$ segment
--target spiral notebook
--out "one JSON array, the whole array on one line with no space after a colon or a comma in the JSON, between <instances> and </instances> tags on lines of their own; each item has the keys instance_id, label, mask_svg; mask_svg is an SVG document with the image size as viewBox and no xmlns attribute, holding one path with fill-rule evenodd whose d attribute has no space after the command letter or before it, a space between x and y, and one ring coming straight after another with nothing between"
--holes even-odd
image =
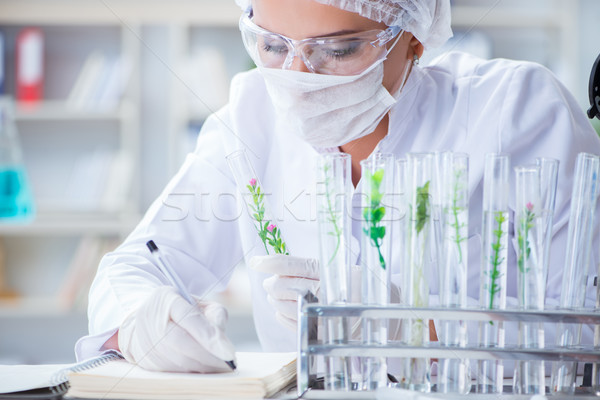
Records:
<instances>
[{"instance_id":1,"label":"spiral notebook","mask_svg":"<svg viewBox=\"0 0 600 400\"><path fill-rule=\"evenodd\" d=\"M67 395L82 398L122 399L204 399L227 398L251 399L270 397L295 381L296 371L296 353L257 353L241 352L236 354L237 360L237 369L233 372L209 374L156 372L145 370L124 360L112 361L88 370L71 372L68 375L70 387Z\"/></svg>"},{"instance_id":2,"label":"spiral notebook","mask_svg":"<svg viewBox=\"0 0 600 400\"><path fill-rule=\"evenodd\" d=\"M17 388L13 385L11 393L7 394L0 385L0 398L40 398L57 399L65 393L70 397L104 399L207 399L224 398L251 399L270 397L294 383L296 375L296 353L257 353L241 352L236 354L237 360L237 370L232 372L211 374L156 372L143 369L122 359L118 354L111 354L80 364L59 368L44 381L43 377L33 378L29 386Z\"/></svg>"},{"instance_id":3,"label":"spiral notebook","mask_svg":"<svg viewBox=\"0 0 600 400\"><path fill-rule=\"evenodd\" d=\"M110 351L100 356L79 363L71 364L18 365L0 365L0 399L60 399L68 390L69 386L68 377L68 373L75 371L81 371L95 368L106 363L122 359L122 357L119 353Z\"/></svg>"}]
</instances>

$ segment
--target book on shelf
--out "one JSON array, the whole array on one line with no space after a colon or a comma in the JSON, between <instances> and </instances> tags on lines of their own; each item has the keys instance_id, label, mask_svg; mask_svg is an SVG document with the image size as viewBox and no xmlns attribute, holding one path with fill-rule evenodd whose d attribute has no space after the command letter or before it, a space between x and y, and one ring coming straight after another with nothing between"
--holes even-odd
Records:
<instances>
[{"instance_id":1,"label":"book on shelf","mask_svg":"<svg viewBox=\"0 0 600 400\"><path fill-rule=\"evenodd\" d=\"M5 47L6 49L4 36L2 32L0 32L0 94L1 96L4 92L5 88L5 75L6 77L5 70Z\"/></svg>"},{"instance_id":2,"label":"book on shelf","mask_svg":"<svg viewBox=\"0 0 600 400\"><path fill-rule=\"evenodd\" d=\"M43 97L44 79L44 35L41 29L35 28L25 28L18 33L16 45L16 97L19 102L23 102L27 104L34 104L40 101Z\"/></svg>"},{"instance_id":3,"label":"book on shelf","mask_svg":"<svg viewBox=\"0 0 600 400\"><path fill-rule=\"evenodd\" d=\"M96 50L91 53L84 62L82 67L68 96L66 102L68 108L79 110L106 109L116 108L122 96L132 71L132 66L131 59L127 56L108 57L103 52Z\"/></svg>"},{"instance_id":4,"label":"book on shelf","mask_svg":"<svg viewBox=\"0 0 600 400\"><path fill-rule=\"evenodd\" d=\"M113 149L98 148L91 151L83 152L76 157L67 180L63 203L65 208L73 211L88 212L100 209L101 199L107 185L109 185L109 171L114 158L114 153Z\"/></svg>"},{"instance_id":5,"label":"book on shelf","mask_svg":"<svg viewBox=\"0 0 600 400\"><path fill-rule=\"evenodd\" d=\"M20 394L24 399L34 390L45 390L50 393L61 394L76 398L129 399L212 399L223 398L252 399L272 397L294 384L296 375L296 353L275 353L237 352L237 368L234 372L208 374L147 371L124 360L116 352L74 365L22 366L0 366L0 399L9 398L18 399Z\"/></svg>"},{"instance_id":6,"label":"book on shelf","mask_svg":"<svg viewBox=\"0 0 600 400\"><path fill-rule=\"evenodd\" d=\"M37 185L37 201L39 209L49 213L60 212L94 213L113 214L121 212L127 203L134 174L134 163L132 155L124 150L105 148L100 147L93 150L83 152L75 157L69 171L65 176L64 186L58 188L50 186L45 190L44 182L50 179L41 172L34 183L42 183Z\"/></svg>"},{"instance_id":7,"label":"book on shelf","mask_svg":"<svg viewBox=\"0 0 600 400\"><path fill-rule=\"evenodd\" d=\"M84 236L80 240L78 245L73 255L57 294L57 301L60 308L67 310L76 310L85 311L87 308L87 299L92 282L96 274L97 268L103 256L117 247L119 243L119 239L103 238L92 236Z\"/></svg>"},{"instance_id":8,"label":"book on shelf","mask_svg":"<svg viewBox=\"0 0 600 400\"><path fill-rule=\"evenodd\" d=\"M0 241L0 301L7 300L13 300L18 297L18 293L10 288L8 281L6 263L6 254L4 245L3 241Z\"/></svg>"},{"instance_id":9,"label":"book on shelf","mask_svg":"<svg viewBox=\"0 0 600 400\"><path fill-rule=\"evenodd\" d=\"M132 183L134 179L134 164L132 156L128 153L124 151L113 152L111 161L100 199L99 209L105 212L114 213L122 210L126 203L130 193Z\"/></svg>"}]
</instances>

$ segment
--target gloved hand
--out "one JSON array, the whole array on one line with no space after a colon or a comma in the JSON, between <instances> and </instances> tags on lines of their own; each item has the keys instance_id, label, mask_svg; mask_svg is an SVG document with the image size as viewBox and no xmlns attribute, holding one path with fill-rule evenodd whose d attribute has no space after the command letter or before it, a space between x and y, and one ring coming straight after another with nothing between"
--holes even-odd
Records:
<instances>
[{"instance_id":1,"label":"gloved hand","mask_svg":"<svg viewBox=\"0 0 600 400\"><path fill-rule=\"evenodd\" d=\"M225 361L235 361L234 347L225 334L225 324L227 320L227 311L221 304L201 302L191 305L171 286L164 286L156 289L143 304L126 318L119 328L118 337L119 347L126 360L148 370L182 372L199 372L203 373L232 371Z\"/></svg>"},{"instance_id":2,"label":"gloved hand","mask_svg":"<svg viewBox=\"0 0 600 400\"><path fill-rule=\"evenodd\" d=\"M268 295L268 301L276 308L276 317L282 324L295 332L297 328L297 298L299 294L304 295L309 290L319 298L320 292L320 268L317 260L283 255L253 256L249 262L250 268L257 271L273 274L273 276L264 280L263 285ZM360 266L353 265L350 270L350 281L351 285L350 294L350 303L362 304L361 284L362 280L362 270ZM354 317L350 322L351 332L351 337L355 339L360 338L361 328L360 320ZM393 339L399 335L400 320L390 320L389 337ZM391 284L391 303L399 303L400 297L398 288Z\"/></svg>"},{"instance_id":3,"label":"gloved hand","mask_svg":"<svg viewBox=\"0 0 600 400\"><path fill-rule=\"evenodd\" d=\"M250 258L249 267L257 271L274 275L264 280L263 286L268 295L268 301L275 307L277 320L290 329L296 332L297 320L297 295L303 295L310 291L318 297L320 282L319 265L317 260L277 254L278 255L257 256Z\"/></svg>"}]
</instances>

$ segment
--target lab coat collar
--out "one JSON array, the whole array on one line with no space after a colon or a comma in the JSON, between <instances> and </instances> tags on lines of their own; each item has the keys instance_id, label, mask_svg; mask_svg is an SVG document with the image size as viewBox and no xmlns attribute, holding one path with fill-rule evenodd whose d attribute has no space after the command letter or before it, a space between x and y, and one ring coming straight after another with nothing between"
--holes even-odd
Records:
<instances>
[{"instance_id":1,"label":"lab coat collar","mask_svg":"<svg viewBox=\"0 0 600 400\"><path fill-rule=\"evenodd\" d=\"M398 97L397 101L390 111L389 116L388 134L380 141L372 153L378 152L382 153L391 152L407 131L408 122L412 119L411 117L414 106L419 95L426 77L425 71L418 65L413 65L412 69L403 88Z\"/></svg>"}]
</instances>

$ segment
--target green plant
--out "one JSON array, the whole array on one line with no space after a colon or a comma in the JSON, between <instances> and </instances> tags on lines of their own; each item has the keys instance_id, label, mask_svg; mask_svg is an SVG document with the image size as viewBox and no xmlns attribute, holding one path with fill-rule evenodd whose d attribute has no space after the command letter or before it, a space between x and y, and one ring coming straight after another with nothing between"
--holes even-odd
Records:
<instances>
[{"instance_id":1,"label":"green plant","mask_svg":"<svg viewBox=\"0 0 600 400\"><path fill-rule=\"evenodd\" d=\"M418 237L422 232L425 236L421 238L422 247L420 250L420 256L414 256L414 260L417 260L418 264L413 266L415 274L414 289L414 306L422 306L425 300L421 296L421 292L419 289L424 279L424 265L422 265L425 254L425 249L428 242L427 231L423 232L423 229L427 226L431 216L430 209L430 192L429 194L430 181L428 181L422 186L417 188L416 199L416 212L415 233Z\"/></svg>"},{"instance_id":2,"label":"green plant","mask_svg":"<svg viewBox=\"0 0 600 400\"><path fill-rule=\"evenodd\" d=\"M268 243L276 254L282 254L289 255L286 249L286 244L282 239L280 229L269 220L265 220L264 194L258 184L256 179L252 178L248 183L247 188L251 193L253 200L253 204L249 204L249 207L253 210L252 216L259 226L254 225L263 244L267 255L270 254L267 245Z\"/></svg>"},{"instance_id":3,"label":"green plant","mask_svg":"<svg viewBox=\"0 0 600 400\"><path fill-rule=\"evenodd\" d=\"M497 282L502 276L502 272L500 271L500 267L505 259L502 255L504 248L502 245L503 237L507 233L503 231L503 226L507 219L505 213L501 211L496 211L494 217L496 224L496 228L493 232L494 236L494 241L491 245L492 251L492 255L489 261L492 267L489 276L489 284L488 288L489 292L489 309L493 309L496 296L501 290ZM490 325L494 325L493 321L489 321Z\"/></svg>"},{"instance_id":4,"label":"green plant","mask_svg":"<svg viewBox=\"0 0 600 400\"><path fill-rule=\"evenodd\" d=\"M528 268L525 268L525 261L529 258L531 251L529 240L529 231L533 226L533 222L535 217L535 213L533 212L534 206L531 202L526 204L526 208L524 213L524 217L521 218L518 224L518 245L520 250L518 260L518 266L521 273L525 273L528 272Z\"/></svg>"},{"instance_id":5,"label":"green plant","mask_svg":"<svg viewBox=\"0 0 600 400\"><path fill-rule=\"evenodd\" d=\"M332 197L331 188L331 177L329 173L331 168L329 164L325 164L323 167L323 171L325 176L325 194L327 202L327 209L328 215L327 219L331 224L333 228L333 232L328 232L329 235L336 237L336 246L333 253L328 261L328 265L332 263L338 253L341 242L341 238L342 232L340 227L338 223L338 219L334 210L334 203L331 198Z\"/></svg>"},{"instance_id":6,"label":"green plant","mask_svg":"<svg viewBox=\"0 0 600 400\"><path fill-rule=\"evenodd\" d=\"M455 172L452 203L450 210L452 214L453 220L450 227L454 228L454 241L457 247L459 258L458 263L461 264L463 260L462 248L461 243L468 239L461 235L461 230L466 227L466 224L460 222L458 215L465 211L465 207L458 205L462 198L459 198L463 188L461 184L461 180L462 174L466 171L460 169Z\"/></svg>"},{"instance_id":7,"label":"green plant","mask_svg":"<svg viewBox=\"0 0 600 400\"><path fill-rule=\"evenodd\" d=\"M373 247L376 247L378 253L380 265L385 271L386 267L386 262L381 251L382 242L386 234L386 229L382 222L386 212L385 208L382 204L383 195L380 190L381 185L384 175L384 169L379 169L371 175L368 171L365 178L370 186L371 195L369 207L365 208L363 212L363 215L367 225L363 230L364 234L368 236Z\"/></svg>"},{"instance_id":8,"label":"green plant","mask_svg":"<svg viewBox=\"0 0 600 400\"><path fill-rule=\"evenodd\" d=\"M533 212L534 206L531 202L527 202L525 209L524 214L520 219L518 223L518 235L517 235L519 251L518 252L518 258L517 262L520 273L525 274L529 272L530 268L526 267L526 261L530 258L531 250L529 239L529 231L533 228L533 224L535 216L535 213ZM521 279L521 288L520 288L523 300L525 297L525 279Z\"/></svg>"},{"instance_id":9,"label":"green plant","mask_svg":"<svg viewBox=\"0 0 600 400\"><path fill-rule=\"evenodd\" d=\"M430 181L428 181L421 187L417 187L417 194L416 199L417 203L416 210L417 208L416 223L416 233L418 234L421 232L429 218L429 212L428 208L429 202L429 191Z\"/></svg>"}]
</instances>

